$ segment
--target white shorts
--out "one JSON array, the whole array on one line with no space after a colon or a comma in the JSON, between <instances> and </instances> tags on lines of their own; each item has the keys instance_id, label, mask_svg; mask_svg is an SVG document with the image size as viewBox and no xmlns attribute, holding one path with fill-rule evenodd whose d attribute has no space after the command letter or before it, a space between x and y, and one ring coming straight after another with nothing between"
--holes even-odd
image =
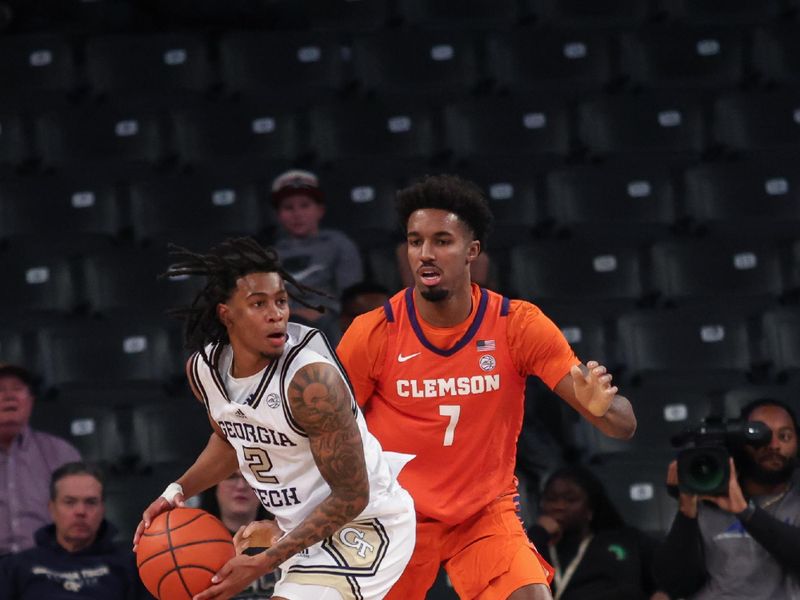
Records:
<instances>
[{"instance_id":1,"label":"white shorts","mask_svg":"<svg viewBox=\"0 0 800 600\"><path fill-rule=\"evenodd\" d=\"M413 501L405 489L399 488L395 490L403 510L387 515L353 522L343 527L332 536L289 559L280 565L281 576L275 587L273 596L290 600L380 600L385 596L403 572L414 550L416 534L416 521Z\"/></svg>"}]
</instances>

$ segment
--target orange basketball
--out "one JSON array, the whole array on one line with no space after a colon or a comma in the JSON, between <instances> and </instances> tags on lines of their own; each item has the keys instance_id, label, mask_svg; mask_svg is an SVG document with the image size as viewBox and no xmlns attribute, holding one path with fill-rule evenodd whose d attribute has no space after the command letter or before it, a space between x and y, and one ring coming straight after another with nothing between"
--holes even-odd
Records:
<instances>
[{"instance_id":1,"label":"orange basketball","mask_svg":"<svg viewBox=\"0 0 800 600\"><path fill-rule=\"evenodd\" d=\"M211 578L235 553L231 534L217 518L203 510L191 508L176 508L157 516L143 534L139 542L136 553L140 578L149 592L160 600L187 600L211 586Z\"/></svg>"}]
</instances>

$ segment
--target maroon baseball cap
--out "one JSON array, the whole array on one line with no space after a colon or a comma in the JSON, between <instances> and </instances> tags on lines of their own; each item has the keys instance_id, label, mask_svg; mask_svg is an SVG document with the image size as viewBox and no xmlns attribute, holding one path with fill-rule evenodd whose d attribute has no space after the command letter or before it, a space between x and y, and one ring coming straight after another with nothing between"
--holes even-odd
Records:
<instances>
[{"instance_id":1,"label":"maroon baseball cap","mask_svg":"<svg viewBox=\"0 0 800 600\"><path fill-rule=\"evenodd\" d=\"M308 171L297 169L293 169L285 172L275 178L271 186L272 199L273 205L277 207L279 203L283 198L294 195L307 195L319 203L323 203L323 194L319 187L318 179L316 175Z\"/></svg>"}]
</instances>

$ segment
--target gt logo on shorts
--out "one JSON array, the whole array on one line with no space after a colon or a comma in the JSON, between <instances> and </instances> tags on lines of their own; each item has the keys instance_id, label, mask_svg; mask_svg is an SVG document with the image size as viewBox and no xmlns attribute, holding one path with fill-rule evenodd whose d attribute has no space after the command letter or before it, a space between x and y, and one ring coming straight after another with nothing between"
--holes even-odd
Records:
<instances>
[{"instance_id":1,"label":"gt logo on shorts","mask_svg":"<svg viewBox=\"0 0 800 600\"><path fill-rule=\"evenodd\" d=\"M372 544L365 540L365 533L352 527L346 527L340 531L339 536L340 541L345 545L349 547L357 550L357 553L360 558L365 558L368 550L370 553L374 552L375 548Z\"/></svg>"}]
</instances>

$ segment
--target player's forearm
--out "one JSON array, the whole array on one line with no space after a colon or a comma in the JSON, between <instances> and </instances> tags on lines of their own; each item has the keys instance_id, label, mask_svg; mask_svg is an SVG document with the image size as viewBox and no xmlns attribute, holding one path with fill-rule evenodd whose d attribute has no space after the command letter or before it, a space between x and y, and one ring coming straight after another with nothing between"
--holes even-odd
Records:
<instances>
[{"instance_id":1,"label":"player's forearm","mask_svg":"<svg viewBox=\"0 0 800 600\"><path fill-rule=\"evenodd\" d=\"M206 446L192 465L177 481L182 487L186 498L196 495L217 484L239 468L235 450L230 445L216 433L212 433Z\"/></svg>"},{"instance_id":2,"label":"player's forearm","mask_svg":"<svg viewBox=\"0 0 800 600\"><path fill-rule=\"evenodd\" d=\"M330 536L357 517L368 504L369 493L354 495L346 490L338 494L335 490L316 507L296 528L289 532L278 542L262 554L264 565L265 573L270 571L292 556Z\"/></svg>"},{"instance_id":3,"label":"player's forearm","mask_svg":"<svg viewBox=\"0 0 800 600\"><path fill-rule=\"evenodd\" d=\"M615 395L607 412L602 417L592 416L587 417L591 423L607 436L619 439L631 439L636 431L637 423L631 404L628 399L620 395Z\"/></svg>"}]
</instances>

